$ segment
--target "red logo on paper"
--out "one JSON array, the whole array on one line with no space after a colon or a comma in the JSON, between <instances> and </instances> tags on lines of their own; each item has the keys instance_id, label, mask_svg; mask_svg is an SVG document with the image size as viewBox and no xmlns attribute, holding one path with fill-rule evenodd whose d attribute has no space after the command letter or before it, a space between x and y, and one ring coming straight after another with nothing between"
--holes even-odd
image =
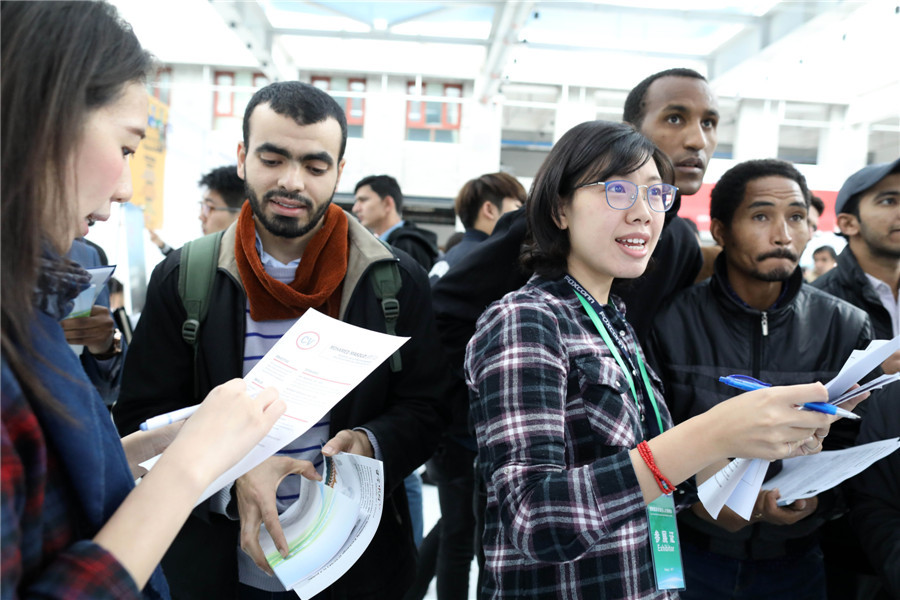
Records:
<instances>
[{"instance_id":1,"label":"red logo on paper","mask_svg":"<svg viewBox=\"0 0 900 600\"><path fill-rule=\"evenodd\" d=\"M308 350L314 348L318 344L320 339L318 334L314 331L302 332L297 338L296 344L299 349L304 350Z\"/></svg>"}]
</instances>

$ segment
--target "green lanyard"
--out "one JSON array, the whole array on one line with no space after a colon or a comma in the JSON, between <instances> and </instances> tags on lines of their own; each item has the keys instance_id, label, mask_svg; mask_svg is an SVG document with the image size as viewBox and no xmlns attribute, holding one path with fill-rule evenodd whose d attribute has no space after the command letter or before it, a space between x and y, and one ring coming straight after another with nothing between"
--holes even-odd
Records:
<instances>
[{"instance_id":1,"label":"green lanyard","mask_svg":"<svg viewBox=\"0 0 900 600\"><path fill-rule=\"evenodd\" d=\"M616 346L612 341L606 328L599 318L594 308L589 301L585 299L579 291L575 290L576 295L610 351L627 379L634 400L640 411L640 401L636 391L630 369L628 368ZM660 433L664 431L660 413L639 348L635 348L635 355L644 385L656 417Z\"/></svg>"}]
</instances>

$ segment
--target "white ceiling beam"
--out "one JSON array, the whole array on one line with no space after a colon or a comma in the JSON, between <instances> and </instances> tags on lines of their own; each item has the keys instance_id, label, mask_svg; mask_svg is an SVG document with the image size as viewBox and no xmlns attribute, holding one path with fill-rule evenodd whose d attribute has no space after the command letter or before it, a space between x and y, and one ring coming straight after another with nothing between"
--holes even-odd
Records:
<instances>
[{"instance_id":1,"label":"white ceiling beam","mask_svg":"<svg viewBox=\"0 0 900 600\"><path fill-rule=\"evenodd\" d=\"M209 0L211 4L229 27L234 30L258 62L259 68L271 81L297 79L297 69L288 53L278 46L267 17L262 7L257 1L239 2L230 2Z\"/></svg>"},{"instance_id":2,"label":"white ceiling beam","mask_svg":"<svg viewBox=\"0 0 900 600\"><path fill-rule=\"evenodd\" d=\"M485 103L496 94L502 81L503 72L511 50L518 42L518 31L524 26L536 3L531 1L517 0L507 0L496 9L490 40L490 44L483 68L474 81L474 96L480 103Z\"/></svg>"}]
</instances>

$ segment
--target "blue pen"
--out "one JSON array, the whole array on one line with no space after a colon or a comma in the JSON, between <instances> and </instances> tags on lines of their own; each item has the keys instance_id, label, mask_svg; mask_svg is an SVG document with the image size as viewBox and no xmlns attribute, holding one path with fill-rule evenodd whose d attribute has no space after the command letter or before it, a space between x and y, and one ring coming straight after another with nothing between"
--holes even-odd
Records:
<instances>
[{"instance_id":1,"label":"blue pen","mask_svg":"<svg viewBox=\"0 0 900 600\"><path fill-rule=\"evenodd\" d=\"M732 387L746 391L751 391L768 387L771 387L771 384L765 383L750 376L738 374L734 374L718 378L719 381Z\"/></svg>"},{"instance_id":2,"label":"blue pen","mask_svg":"<svg viewBox=\"0 0 900 600\"><path fill-rule=\"evenodd\" d=\"M834 415L850 419L858 419L862 418L858 415L849 411L825 402L810 402L802 404L802 408L826 414Z\"/></svg>"}]
</instances>

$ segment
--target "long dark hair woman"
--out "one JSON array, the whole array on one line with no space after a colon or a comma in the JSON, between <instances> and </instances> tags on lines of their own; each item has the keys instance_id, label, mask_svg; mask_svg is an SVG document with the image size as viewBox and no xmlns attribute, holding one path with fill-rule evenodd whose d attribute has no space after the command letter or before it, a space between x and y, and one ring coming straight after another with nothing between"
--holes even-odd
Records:
<instances>
[{"instance_id":1,"label":"long dark hair woman","mask_svg":"<svg viewBox=\"0 0 900 600\"><path fill-rule=\"evenodd\" d=\"M674 203L673 168L668 158L630 125L596 121L575 126L556 143L537 174L525 208L533 241L522 257L535 274L524 287L487 308L467 349L466 372L478 445L478 464L488 492L483 541L486 560L481 598L536 598L649 599L677 597L678 569L657 565L650 546L672 558L676 544L674 517L676 501L697 500L674 495L676 487L702 470L715 472L731 457L775 459L817 452L833 418L817 413L796 411L796 404L828 398L822 384L770 388L741 395L675 427L661 395L662 384L645 362L633 331L623 316L624 306L609 292L613 281L641 276L660 236L665 213ZM672 524L652 526L647 507L655 516L670 515Z\"/></svg>"},{"instance_id":2,"label":"long dark hair woman","mask_svg":"<svg viewBox=\"0 0 900 600\"><path fill-rule=\"evenodd\" d=\"M148 112L144 80L152 61L112 7L102 2L3 2L0 6L2 57L2 278L0 308L2 315L2 460L2 597L168 598L166 583L156 566L204 489L259 441L285 409L273 389L251 399L238 379L216 389L182 428L132 437L120 442L101 399L67 345L58 320L69 312L74 296L90 283L86 272L63 257L75 237L85 235L89 222L109 218L111 202L126 202L131 194L129 158L143 138ZM137 488L129 466L168 444L166 452Z\"/></svg>"}]
</instances>

